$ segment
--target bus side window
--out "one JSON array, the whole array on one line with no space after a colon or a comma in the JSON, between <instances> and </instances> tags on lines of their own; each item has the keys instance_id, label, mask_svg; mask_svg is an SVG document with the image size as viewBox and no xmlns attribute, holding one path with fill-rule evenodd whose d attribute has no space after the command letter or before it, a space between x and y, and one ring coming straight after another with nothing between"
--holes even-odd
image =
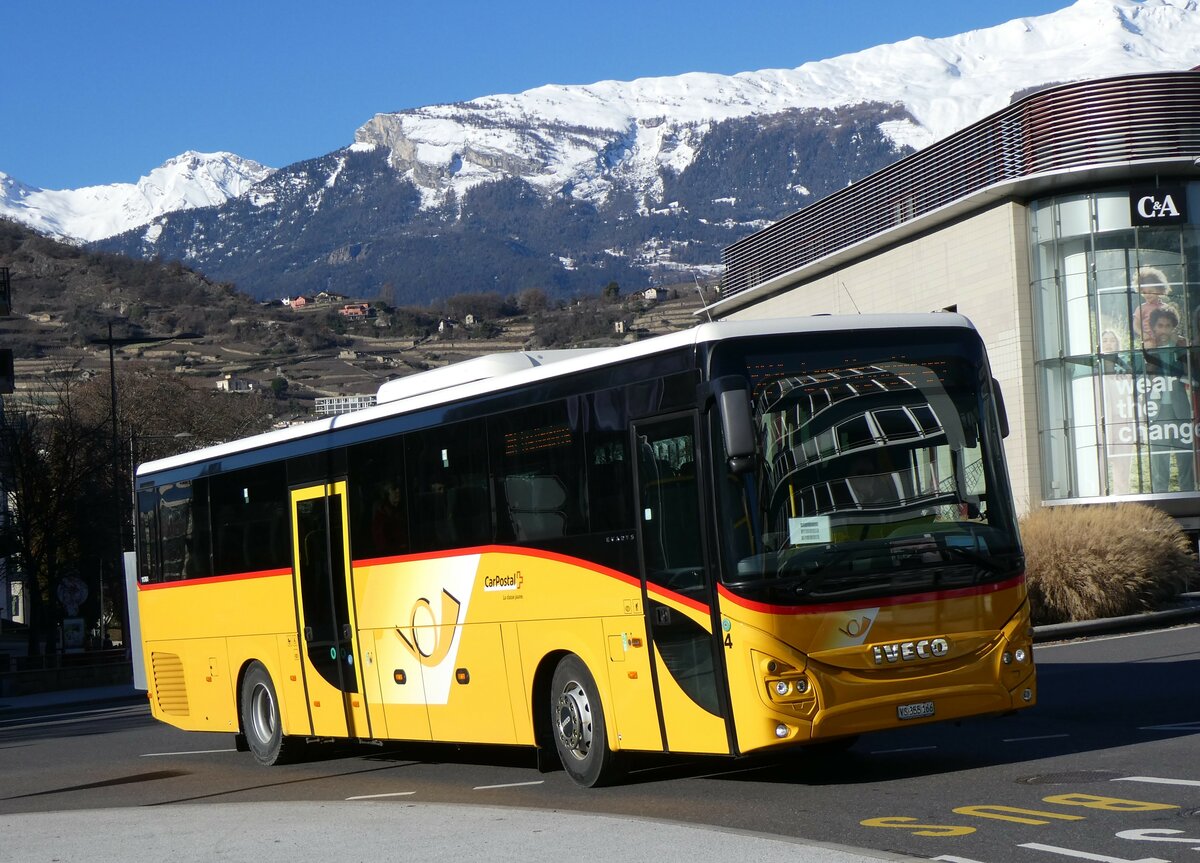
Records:
<instances>
[{"instance_id":1,"label":"bus side window","mask_svg":"<svg viewBox=\"0 0 1200 863\"><path fill-rule=\"evenodd\" d=\"M350 490L349 506L351 547L355 560L406 554L410 550L408 515L408 485L406 481L403 444L398 438L391 437L356 445L350 448L348 455Z\"/></svg>"},{"instance_id":2,"label":"bus side window","mask_svg":"<svg viewBox=\"0 0 1200 863\"><path fill-rule=\"evenodd\" d=\"M140 584L161 582L159 538L157 510L159 496L158 489L138 491L139 524L138 575Z\"/></svg>"},{"instance_id":3,"label":"bus side window","mask_svg":"<svg viewBox=\"0 0 1200 863\"><path fill-rule=\"evenodd\" d=\"M631 467L627 455L626 432L594 432L589 438L588 485L589 515L591 531L596 532L608 532L620 530L631 530L635 528Z\"/></svg>"},{"instance_id":4,"label":"bus side window","mask_svg":"<svg viewBox=\"0 0 1200 863\"><path fill-rule=\"evenodd\" d=\"M483 421L470 421L448 426L416 432L405 437L405 463L408 469L408 501L410 505L412 551L430 551L483 544L492 540L491 500L487 485L486 427Z\"/></svg>"},{"instance_id":5,"label":"bus side window","mask_svg":"<svg viewBox=\"0 0 1200 863\"><path fill-rule=\"evenodd\" d=\"M580 436L573 429L566 402L557 401L529 409L511 412L492 420L491 433L496 480L498 518L504 536L520 543L559 539L586 532L583 474L585 468Z\"/></svg>"},{"instance_id":6,"label":"bus side window","mask_svg":"<svg viewBox=\"0 0 1200 863\"><path fill-rule=\"evenodd\" d=\"M287 536L287 495L286 476L282 461L234 471L211 478L209 488L209 507L212 514L213 575L226 575L268 569L289 567L290 563L286 542L280 542L280 538Z\"/></svg>"}]
</instances>

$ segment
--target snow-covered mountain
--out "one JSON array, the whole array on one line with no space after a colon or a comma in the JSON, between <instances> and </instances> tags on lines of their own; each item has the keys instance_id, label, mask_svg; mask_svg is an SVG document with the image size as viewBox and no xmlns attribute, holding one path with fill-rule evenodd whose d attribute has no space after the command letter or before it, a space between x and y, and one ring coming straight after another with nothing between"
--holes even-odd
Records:
<instances>
[{"instance_id":1,"label":"snow-covered mountain","mask_svg":"<svg viewBox=\"0 0 1200 863\"><path fill-rule=\"evenodd\" d=\"M560 294L597 290L611 279L631 288L655 279L717 271L722 247L1008 104L1015 98L1048 84L1134 73L1189 69L1200 65L1200 7L1197 0L1080 0L1060 11L941 39L915 38L789 69L719 75L703 73L576 86L549 85L518 93L376 115L357 130L349 147L283 168L223 204L154 216L150 223L95 244L99 249L176 259L260 297L331 287L360 296L419 303L452 293L492 290L512 294L532 285ZM105 229L142 224L118 214ZM46 216L64 224L65 216L47 205Z\"/></svg>"},{"instance_id":2,"label":"snow-covered mountain","mask_svg":"<svg viewBox=\"0 0 1200 863\"><path fill-rule=\"evenodd\" d=\"M480 183L518 175L546 195L567 189L574 197L601 203L616 189L634 190L648 206L662 203L662 177L680 173L694 161L714 123L732 119L875 102L902 105L909 117L888 122L881 131L897 145L921 148L1008 104L1013 95L1041 85L1137 72L1188 69L1200 63L1200 18L1195 0L1080 0L1064 10L942 39L915 38L785 70L768 70L727 76L704 73L577 86L548 85L514 95L487 96L463 103L430 106L376 116L356 132L356 145L385 147L392 164L420 188L426 206L441 204L451 189L459 196Z\"/></svg>"},{"instance_id":3,"label":"snow-covered mountain","mask_svg":"<svg viewBox=\"0 0 1200 863\"><path fill-rule=\"evenodd\" d=\"M180 210L219 205L246 192L250 187L273 173L273 169L228 152L204 153L189 151L169 160L139 179L136 184L114 184L69 190L48 190L31 187L0 172L0 215L25 223L43 233L62 238L86 241L98 240L147 223L157 216Z\"/></svg>"}]
</instances>

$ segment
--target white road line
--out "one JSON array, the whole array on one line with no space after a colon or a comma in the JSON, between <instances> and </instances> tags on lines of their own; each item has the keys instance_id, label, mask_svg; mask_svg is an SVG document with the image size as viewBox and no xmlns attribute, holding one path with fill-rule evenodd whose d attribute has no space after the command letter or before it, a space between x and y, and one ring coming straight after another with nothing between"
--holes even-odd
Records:
<instances>
[{"instance_id":1,"label":"white road line","mask_svg":"<svg viewBox=\"0 0 1200 863\"><path fill-rule=\"evenodd\" d=\"M1193 721L1189 722L1138 727L1138 730L1145 731L1200 731L1200 721Z\"/></svg>"},{"instance_id":2,"label":"white road line","mask_svg":"<svg viewBox=\"0 0 1200 863\"><path fill-rule=\"evenodd\" d=\"M102 708L80 711L76 711L35 716L26 716L8 720L0 720L0 725L15 721L28 723L46 720L63 720L73 717L81 717L94 716L98 714L108 714L117 715L142 712L149 713L148 705L139 704L116 707Z\"/></svg>"},{"instance_id":3,"label":"white road line","mask_svg":"<svg viewBox=\"0 0 1200 863\"><path fill-rule=\"evenodd\" d=\"M871 755L903 753L923 751L936 750L938 746L927 746L878 750L871 751Z\"/></svg>"},{"instance_id":4,"label":"white road line","mask_svg":"<svg viewBox=\"0 0 1200 863\"><path fill-rule=\"evenodd\" d=\"M936 861L942 861L942 863L981 863L977 861L970 858L959 857L955 856L944 855L932 859Z\"/></svg>"},{"instance_id":5,"label":"white road line","mask_svg":"<svg viewBox=\"0 0 1200 863\"><path fill-rule=\"evenodd\" d=\"M31 728L43 728L55 726L72 725L87 722L135 715L143 713L149 714L144 708L132 708L132 713L129 708L117 709L97 716L98 712L92 712L88 715L76 714L69 714L72 718L49 720L44 717L30 717L13 720L7 720L7 722L20 722L23 724L0 724L0 732L23 730Z\"/></svg>"},{"instance_id":6,"label":"white road line","mask_svg":"<svg viewBox=\"0 0 1200 863\"><path fill-rule=\"evenodd\" d=\"M1200 787L1200 780L1190 780L1141 776L1136 776L1132 777L1121 777L1115 778L1109 781L1128 781L1148 783L1170 785L1193 786Z\"/></svg>"},{"instance_id":7,"label":"white road line","mask_svg":"<svg viewBox=\"0 0 1200 863\"><path fill-rule=\"evenodd\" d=\"M1054 734L1002 739L1002 742L1009 743L1033 741L1066 738L1071 736L1065 732L1058 734Z\"/></svg>"},{"instance_id":8,"label":"white road line","mask_svg":"<svg viewBox=\"0 0 1200 863\"><path fill-rule=\"evenodd\" d=\"M138 757L164 757L205 754L210 754L236 752L236 749L213 749L209 750L195 750L171 752L143 753Z\"/></svg>"},{"instance_id":9,"label":"white road line","mask_svg":"<svg viewBox=\"0 0 1200 863\"><path fill-rule=\"evenodd\" d=\"M353 796L345 798L346 801L367 800L403 796L410 796L415 794L415 791L405 791L403 792L381 793L380 794Z\"/></svg>"},{"instance_id":10,"label":"white road line","mask_svg":"<svg viewBox=\"0 0 1200 863\"><path fill-rule=\"evenodd\" d=\"M482 786L476 786L472 790L487 790L509 788L514 787L531 786L544 784L544 780L502 784Z\"/></svg>"},{"instance_id":11,"label":"white road line","mask_svg":"<svg viewBox=\"0 0 1200 863\"><path fill-rule=\"evenodd\" d=\"M1084 860L1097 861L1101 863L1170 863L1172 862L1158 858L1144 858L1133 860L1089 853L1055 846L1036 843L1022 843L1020 847L1043 851Z\"/></svg>"}]
</instances>

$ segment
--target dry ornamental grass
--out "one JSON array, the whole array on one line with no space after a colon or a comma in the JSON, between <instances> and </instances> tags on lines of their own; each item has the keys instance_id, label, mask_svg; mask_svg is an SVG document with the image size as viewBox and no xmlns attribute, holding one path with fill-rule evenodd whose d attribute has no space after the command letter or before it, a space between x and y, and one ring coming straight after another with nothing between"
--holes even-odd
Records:
<instances>
[{"instance_id":1,"label":"dry ornamental grass","mask_svg":"<svg viewBox=\"0 0 1200 863\"><path fill-rule=\"evenodd\" d=\"M1197 564L1188 538L1170 517L1158 510L1138 504L1117 504L1109 506L1047 507L1027 515L1019 525L1026 555L1029 593L1034 624L1043 624L1096 619L1138 613L1162 606L1197 581Z\"/></svg>"}]
</instances>

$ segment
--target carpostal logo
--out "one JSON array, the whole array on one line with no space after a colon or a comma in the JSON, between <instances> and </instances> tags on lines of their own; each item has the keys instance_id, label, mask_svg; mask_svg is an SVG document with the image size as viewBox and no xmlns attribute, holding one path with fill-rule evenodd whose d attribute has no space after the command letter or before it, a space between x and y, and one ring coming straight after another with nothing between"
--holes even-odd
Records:
<instances>
[{"instance_id":1,"label":"carpostal logo","mask_svg":"<svg viewBox=\"0 0 1200 863\"><path fill-rule=\"evenodd\" d=\"M523 583L523 578L520 569L510 574L494 576L486 576L484 579L484 588L485 592L501 591L515 591L520 589Z\"/></svg>"}]
</instances>

